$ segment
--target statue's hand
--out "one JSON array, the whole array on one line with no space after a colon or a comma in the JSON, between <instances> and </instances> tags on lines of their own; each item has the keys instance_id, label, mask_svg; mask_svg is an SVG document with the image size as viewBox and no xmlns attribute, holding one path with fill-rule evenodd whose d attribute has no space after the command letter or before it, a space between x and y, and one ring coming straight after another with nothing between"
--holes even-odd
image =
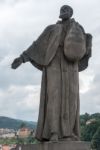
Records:
<instances>
[{"instance_id":1,"label":"statue's hand","mask_svg":"<svg viewBox=\"0 0 100 150\"><path fill-rule=\"evenodd\" d=\"M11 68L14 69L18 68L23 62L23 61L21 57L19 57L15 59L11 65Z\"/></svg>"}]
</instances>

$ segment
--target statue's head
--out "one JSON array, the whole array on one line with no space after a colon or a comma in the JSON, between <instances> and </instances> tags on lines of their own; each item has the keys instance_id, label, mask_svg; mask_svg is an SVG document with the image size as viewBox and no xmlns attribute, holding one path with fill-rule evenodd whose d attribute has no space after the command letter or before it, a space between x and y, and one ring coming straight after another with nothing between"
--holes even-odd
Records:
<instances>
[{"instance_id":1,"label":"statue's head","mask_svg":"<svg viewBox=\"0 0 100 150\"><path fill-rule=\"evenodd\" d=\"M60 10L60 14L59 18L63 19L67 19L71 18L73 14L73 10L70 6L66 5L63 5Z\"/></svg>"}]
</instances>

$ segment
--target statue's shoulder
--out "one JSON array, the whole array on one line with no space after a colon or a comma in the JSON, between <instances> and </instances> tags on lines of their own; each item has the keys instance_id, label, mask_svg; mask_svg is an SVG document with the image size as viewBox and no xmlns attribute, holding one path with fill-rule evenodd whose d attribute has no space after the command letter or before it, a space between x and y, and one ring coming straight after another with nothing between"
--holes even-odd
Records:
<instances>
[{"instance_id":1,"label":"statue's shoulder","mask_svg":"<svg viewBox=\"0 0 100 150\"><path fill-rule=\"evenodd\" d=\"M53 24L48 26L44 29L44 30L42 34L45 33L51 32L53 30L55 25Z\"/></svg>"},{"instance_id":2,"label":"statue's shoulder","mask_svg":"<svg viewBox=\"0 0 100 150\"><path fill-rule=\"evenodd\" d=\"M50 33L55 31L56 33L57 29L58 31L61 26L60 24L56 23L57 24L52 24L48 26L44 29L43 33L49 33L50 31Z\"/></svg>"},{"instance_id":3,"label":"statue's shoulder","mask_svg":"<svg viewBox=\"0 0 100 150\"><path fill-rule=\"evenodd\" d=\"M62 24L60 23L55 23L57 24L53 24L46 27L44 31L45 33L49 32L47 33L52 33L52 32L56 33L60 31L61 31L62 27Z\"/></svg>"},{"instance_id":4,"label":"statue's shoulder","mask_svg":"<svg viewBox=\"0 0 100 150\"><path fill-rule=\"evenodd\" d=\"M81 29L84 34L85 34L85 31L83 26L77 21L73 18L70 20L71 24L74 23L78 25Z\"/></svg>"},{"instance_id":5,"label":"statue's shoulder","mask_svg":"<svg viewBox=\"0 0 100 150\"><path fill-rule=\"evenodd\" d=\"M50 24L52 25L48 25L45 29L46 30L50 30L54 28L55 26L55 24Z\"/></svg>"},{"instance_id":6,"label":"statue's shoulder","mask_svg":"<svg viewBox=\"0 0 100 150\"><path fill-rule=\"evenodd\" d=\"M70 21L71 23L75 23L79 25L81 24L73 18L71 18Z\"/></svg>"},{"instance_id":7,"label":"statue's shoulder","mask_svg":"<svg viewBox=\"0 0 100 150\"><path fill-rule=\"evenodd\" d=\"M59 20L55 23L58 24L62 24L62 22L63 21Z\"/></svg>"},{"instance_id":8,"label":"statue's shoulder","mask_svg":"<svg viewBox=\"0 0 100 150\"><path fill-rule=\"evenodd\" d=\"M37 40L40 41L42 39L46 38L51 34L54 29L55 25L53 24L48 26L42 31L42 32L38 38Z\"/></svg>"},{"instance_id":9,"label":"statue's shoulder","mask_svg":"<svg viewBox=\"0 0 100 150\"><path fill-rule=\"evenodd\" d=\"M54 35L58 35L59 33L60 31L61 33L61 29L62 29L59 24L50 24L52 25L48 25L43 31L35 42L36 44L38 40L38 42L45 40L46 39L50 39L51 36L51 39Z\"/></svg>"}]
</instances>

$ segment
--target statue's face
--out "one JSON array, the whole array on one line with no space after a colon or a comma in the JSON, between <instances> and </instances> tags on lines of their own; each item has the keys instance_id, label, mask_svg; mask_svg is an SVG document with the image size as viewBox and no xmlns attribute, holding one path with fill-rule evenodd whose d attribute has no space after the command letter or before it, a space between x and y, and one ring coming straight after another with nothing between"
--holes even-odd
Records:
<instances>
[{"instance_id":1,"label":"statue's face","mask_svg":"<svg viewBox=\"0 0 100 150\"><path fill-rule=\"evenodd\" d=\"M60 16L59 17L63 19L67 19L71 18L71 17L73 14L73 9L69 6L65 5L61 7L60 12Z\"/></svg>"}]
</instances>

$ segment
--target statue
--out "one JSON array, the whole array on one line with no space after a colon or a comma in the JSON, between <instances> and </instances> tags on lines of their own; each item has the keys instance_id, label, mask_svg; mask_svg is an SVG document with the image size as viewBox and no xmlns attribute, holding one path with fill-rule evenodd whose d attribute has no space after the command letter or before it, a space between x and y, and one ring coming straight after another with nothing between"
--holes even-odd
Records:
<instances>
[{"instance_id":1,"label":"statue","mask_svg":"<svg viewBox=\"0 0 100 150\"><path fill-rule=\"evenodd\" d=\"M72 18L73 13L73 9L67 5L63 5L60 10L60 14L59 18L62 18L55 24L51 25L46 28L36 41L34 41L30 47L19 56L21 57L16 58L12 64L12 68L15 69L21 65L21 64L29 61L33 65L37 68L42 71L42 78L41 89L40 104L38 120L36 132L36 138L40 141L47 141L70 140L80 140L79 119L79 72L85 70L88 65L88 61L91 56L92 38L91 34L86 34L82 26Z\"/></svg>"}]
</instances>

